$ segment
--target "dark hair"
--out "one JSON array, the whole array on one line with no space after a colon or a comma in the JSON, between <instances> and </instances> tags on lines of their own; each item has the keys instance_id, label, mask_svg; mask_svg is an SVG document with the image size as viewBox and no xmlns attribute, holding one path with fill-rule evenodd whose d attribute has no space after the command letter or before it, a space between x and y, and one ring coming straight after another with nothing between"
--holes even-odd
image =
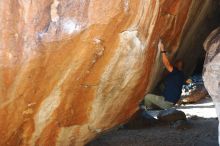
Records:
<instances>
[{"instance_id":1,"label":"dark hair","mask_svg":"<svg viewBox=\"0 0 220 146\"><path fill-rule=\"evenodd\" d=\"M178 68L179 70L183 70L184 66L184 62L180 59L177 59L174 64L174 66Z\"/></svg>"}]
</instances>

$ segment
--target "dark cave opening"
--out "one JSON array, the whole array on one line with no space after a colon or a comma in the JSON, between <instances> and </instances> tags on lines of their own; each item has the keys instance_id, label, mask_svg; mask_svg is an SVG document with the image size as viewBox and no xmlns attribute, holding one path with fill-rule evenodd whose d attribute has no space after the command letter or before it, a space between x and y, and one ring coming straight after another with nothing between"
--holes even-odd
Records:
<instances>
[{"instance_id":1,"label":"dark cave opening","mask_svg":"<svg viewBox=\"0 0 220 146\"><path fill-rule=\"evenodd\" d=\"M192 75L201 75L203 71L203 67L205 58L204 56L200 57L199 56L197 63L193 72Z\"/></svg>"},{"instance_id":2,"label":"dark cave opening","mask_svg":"<svg viewBox=\"0 0 220 146\"><path fill-rule=\"evenodd\" d=\"M182 40L179 46L178 52L176 53L174 61L179 59L183 60L184 64L184 73L186 77L186 78L196 74L202 74L203 66L203 65L205 58L206 53L204 49L203 44L210 33L214 30L220 26L220 8L219 10L220 5L220 1L218 0L214 0L212 1L211 2L212 8L207 11L206 13L206 17L200 20L199 18L194 18L190 19L188 24L185 25L191 26L187 28L189 29L184 30L184 32L182 36ZM199 23L195 24L194 21L199 21Z\"/></svg>"}]
</instances>

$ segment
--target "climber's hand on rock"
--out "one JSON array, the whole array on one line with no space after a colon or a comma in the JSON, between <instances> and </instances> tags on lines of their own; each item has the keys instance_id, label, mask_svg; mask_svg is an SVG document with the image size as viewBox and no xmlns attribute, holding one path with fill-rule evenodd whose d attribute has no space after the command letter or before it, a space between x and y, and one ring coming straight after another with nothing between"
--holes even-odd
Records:
<instances>
[{"instance_id":1,"label":"climber's hand on rock","mask_svg":"<svg viewBox=\"0 0 220 146\"><path fill-rule=\"evenodd\" d=\"M159 47L160 51L165 51L164 46L164 44L163 44L161 39L160 38L158 45L158 49Z\"/></svg>"}]
</instances>

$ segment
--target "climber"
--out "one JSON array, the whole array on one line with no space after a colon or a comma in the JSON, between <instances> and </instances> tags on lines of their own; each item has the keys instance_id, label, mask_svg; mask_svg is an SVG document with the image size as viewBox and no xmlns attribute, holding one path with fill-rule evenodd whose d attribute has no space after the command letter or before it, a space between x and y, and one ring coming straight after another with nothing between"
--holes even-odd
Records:
<instances>
[{"instance_id":1,"label":"climber","mask_svg":"<svg viewBox=\"0 0 220 146\"><path fill-rule=\"evenodd\" d=\"M159 48L162 55L162 61L168 73L165 77L163 81L164 86L164 90L162 92L162 96L151 94L147 94L144 99L144 103L147 108L154 106L158 107L162 109L167 109L172 107L177 103L181 96L182 91L182 87L184 83L184 75L182 70L183 66L183 62L180 60L176 61L174 65L171 64L166 54L166 52L164 46L164 45L161 40L160 40L158 44L158 50Z\"/></svg>"}]
</instances>

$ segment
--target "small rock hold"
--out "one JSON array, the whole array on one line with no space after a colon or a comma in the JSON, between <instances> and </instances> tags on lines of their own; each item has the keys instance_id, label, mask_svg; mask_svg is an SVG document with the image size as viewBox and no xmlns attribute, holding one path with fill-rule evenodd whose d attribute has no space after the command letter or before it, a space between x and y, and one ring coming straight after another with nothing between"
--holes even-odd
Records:
<instances>
[{"instance_id":1,"label":"small rock hold","mask_svg":"<svg viewBox=\"0 0 220 146\"><path fill-rule=\"evenodd\" d=\"M159 113L157 117L158 119L159 120L163 122L174 122L180 120L186 120L186 116L184 112L174 109L166 109L168 110L164 110Z\"/></svg>"},{"instance_id":2,"label":"small rock hold","mask_svg":"<svg viewBox=\"0 0 220 146\"><path fill-rule=\"evenodd\" d=\"M99 44L103 41L102 40L98 38L94 38L93 40L94 44Z\"/></svg>"},{"instance_id":3,"label":"small rock hold","mask_svg":"<svg viewBox=\"0 0 220 146\"><path fill-rule=\"evenodd\" d=\"M31 107L37 104L38 103L32 102L34 103L30 103L29 102L28 107Z\"/></svg>"},{"instance_id":4,"label":"small rock hold","mask_svg":"<svg viewBox=\"0 0 220 146\"><path fill-rule=\"evenodd\" d=\"M27 109L24 111L23 110L23 115L29 115L34 113L33 109L29 108Z\"/></svg>"}]
</instances>

